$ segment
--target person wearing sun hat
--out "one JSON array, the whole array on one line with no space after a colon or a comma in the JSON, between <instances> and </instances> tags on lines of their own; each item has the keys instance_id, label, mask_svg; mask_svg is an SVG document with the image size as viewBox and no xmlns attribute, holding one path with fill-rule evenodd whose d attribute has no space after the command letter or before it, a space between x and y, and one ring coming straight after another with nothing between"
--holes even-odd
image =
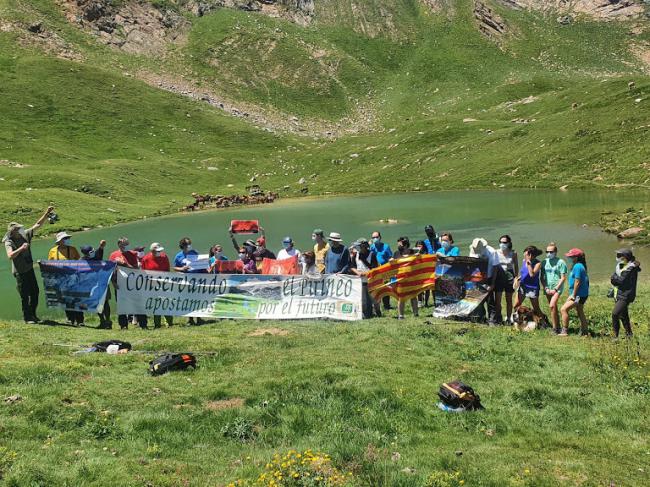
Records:
<instances>
[{"instance_id":1,"label":"person wearing sun hat","mask_svg":"<svg viewBox=\"0 0 650 487\"><path fill-rule=\"evenodd\" d=\"M628 338L633 336L628 309L629 304L633 303L636 297L636 293L638 273L641 271L639 262L635 258L630 249L619 249L616 253L616 265L615 270L611 277L610 281L614 289L614 298L615 304L612 313L612 321L614 337L618 338L620 329L621 320Z\"/></svg>"},{"instance_id":2,"label":"person wearing sun hat","mask_svg":"<svg viewBox=\"0 0 650 487\"><path fill-rule=\"evenodd\" d=\"M348 248L342 244L342 239L340 233L332 232L329 235L328 240L330 247L325 256L325 274L347 274L350 267L350 256Z\"/></svg>"},{"instance_id":3,"label":"person wearing sun hat","mask_svg":"<svg viewBox=\"0 0 650 487\"><path fill-rule=\"evenodd\" d=\"M36 222L32 227L26 229L21 223L11 222L7 228L7 232L2 239L8 257L11 262L11 271L16 281L17 289L21 299L23 318L26 323L32 324L40 321L36 314L38 305L39 289L33 266L33 259L30 248L32 239L36 230L40 228L50 214L55 210L51 205Z\"/></svg>"},{"instance_id":4,"label":"person wearing sun hat","mask_svg":"<svg viewBox=\"0 0 650 487\"><path fill-rule=\"evenodd\" d=\"M580 333L583 337L588 335L588 323L584 311L584 307L589 295L589 279L587 271L587 266L585 254L581 249L576 248L572 248L565 255L572 264L571 271L569 275L569 295L567 300L561 309L562 328L558 336L568 336L569 316L569 310L575 308L580 320Z\"/></svg>"},{"instance_id":5,"label":"person wearing sun hat","mask_svg":"<svg viewBox=\"0 0 650 487\"><path fill-rule=\"evenodd\" d=\"M71 245L71 236L66 232L63 231L56 234L55 243L57 244L48 252L48 260L80 260L80 255L77 249ZM84 326L84 316L83 312L71 310L65 310L68 323L77 326Z\"/></svg>"}]
</instances>

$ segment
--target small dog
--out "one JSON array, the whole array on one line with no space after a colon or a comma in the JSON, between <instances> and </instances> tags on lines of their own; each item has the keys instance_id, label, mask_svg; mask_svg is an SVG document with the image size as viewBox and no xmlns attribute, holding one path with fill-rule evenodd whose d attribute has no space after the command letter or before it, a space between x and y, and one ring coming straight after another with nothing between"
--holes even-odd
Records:
<instances>
[{"instance_id":1,"label":"small dog","mask_svg":"<svg viewBox=\"0 0 650 487\"><path fill-rule=\"evenodd\" d=\"M513 315L514 327L520 331L530 332L534 330L548 327L548 318L543 314L539 315L529 308L523 305L518 307Z\"/></svg>"}]
</instances>

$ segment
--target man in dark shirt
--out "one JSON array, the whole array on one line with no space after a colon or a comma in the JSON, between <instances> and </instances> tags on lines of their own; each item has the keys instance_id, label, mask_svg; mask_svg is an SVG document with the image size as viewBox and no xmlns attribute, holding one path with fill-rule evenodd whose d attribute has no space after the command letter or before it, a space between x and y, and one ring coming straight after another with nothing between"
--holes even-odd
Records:
<instances>
[{"instance_id":1,"label":"man in dark shirt","mask_svg":"<svg viewBox=\"0 0 650 487\"><path fill-rule=\"evenodd\" d=\"M33 259L30 248L31 243L35 230L41 227L47 218L53 211L54 207L50 206L31 228L25 229L23 225L15 222L10 223L7 232L2 240L8 257L12 263L12 273L16 279L18 291L21 299L24 322L32 324L40 321L36 314L38 303L39 289L33 266Z\"/></svg>"}]
</instances>

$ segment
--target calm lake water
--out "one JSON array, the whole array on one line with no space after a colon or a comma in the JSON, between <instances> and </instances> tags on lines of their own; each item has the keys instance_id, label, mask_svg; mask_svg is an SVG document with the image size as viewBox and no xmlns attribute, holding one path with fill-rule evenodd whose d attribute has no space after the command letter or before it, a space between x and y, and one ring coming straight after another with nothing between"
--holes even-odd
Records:
<instances>
[{"instance_id":1,"label":"calm lake water","mask_svg":"<svg viewBox=\"0 0 650 487\"><path fill-rule=\"evenodd\" d=\"M277 252L285 235L291 236L299 249L307 249L311 244L311 233L314 228L340 232L347 243L361 237L368 237L373 230L380 230L384 239L394 250L397 237L408 236L413 244L424 236L423 227L430 222L438 233L451 232L463 255L467 255L469 245L474 237L483 236L495 247L501 234L512 235L515 249L520 251L527 245L545 246L549 240L556 241L562 253L575 246L585 250L592 280L607 280L614 267L614 250L622 246L616 238L601 231L596 225L601 211L626 208L630 206L650 208L647 194L600 191L520 191L474 191L378 195L280 201L271 205L169 216L75 234L72 241L77 248L85 244L97 245L99 239L107 239L109 252L116 248L116 239L128 235L132 246L148 245L153 241L161 242L171 258L178 250L178 240L184 236L191 236L195 249L205 254L211 244L221 243L230 259L235 255L227 231L231 219L258 219L266 231L268 247ZM21 319L20 304L8 260L4 256L0 261L0 318ZM53 244L51 240L34 241L32 250L35 259L44 259ZM41 287L40 317L61 317L62 313L45 309L43 292ZM636 256L650 267L650 249L635 249ZM382 224L380 219L395 219L398 223ZM640 276L642 280L649 279L644 271ZM241 243L247 236L239 236ZM64 223L66 215L60 214Z\"/></svg>"}]
</instances>

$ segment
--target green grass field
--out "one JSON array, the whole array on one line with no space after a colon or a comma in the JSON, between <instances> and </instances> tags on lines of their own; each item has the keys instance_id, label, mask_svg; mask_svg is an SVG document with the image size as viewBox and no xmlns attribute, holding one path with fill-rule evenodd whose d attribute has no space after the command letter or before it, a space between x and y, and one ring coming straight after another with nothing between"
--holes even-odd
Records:
<instances>
[{"instance_id":1,"label":"green grass field","mask_svg":"<svg viewBox=\"0 0 650 487\"><path fill-rule=\"evenodd\" d=\"M0 405L0 482L6 486L99 485L150 486L225 485L238 480L253 484L267 469L275 454L309 450L331 455L332 465L344 475L349 485L378 486L569 486L642 486L648 484L650 391L648 286L644 286L632 310L636 339L614 342L608 337L610 302L603 296L606 287L596 285L587 308L595 338L559 338L544 330L524 335L508 329L413 318L400 322L391 317L357 323L224 321L202 326L127 332L7 323L0 325L0 395L21 394L22 401ZM147 375L149 353L72 355L74 348L56 347L54 343L81 345L116 337L130 341L138 351L216 351L216 355L199 355L199 369L156 377ZM441 382L460 378L476 388L486 408L483 412L456 414L438 411L436 392ZM282 485L338 485L316 483L314 474ZM261 328L271 329L272 334L250 335Z\"/></svg>"}]
</instances>

